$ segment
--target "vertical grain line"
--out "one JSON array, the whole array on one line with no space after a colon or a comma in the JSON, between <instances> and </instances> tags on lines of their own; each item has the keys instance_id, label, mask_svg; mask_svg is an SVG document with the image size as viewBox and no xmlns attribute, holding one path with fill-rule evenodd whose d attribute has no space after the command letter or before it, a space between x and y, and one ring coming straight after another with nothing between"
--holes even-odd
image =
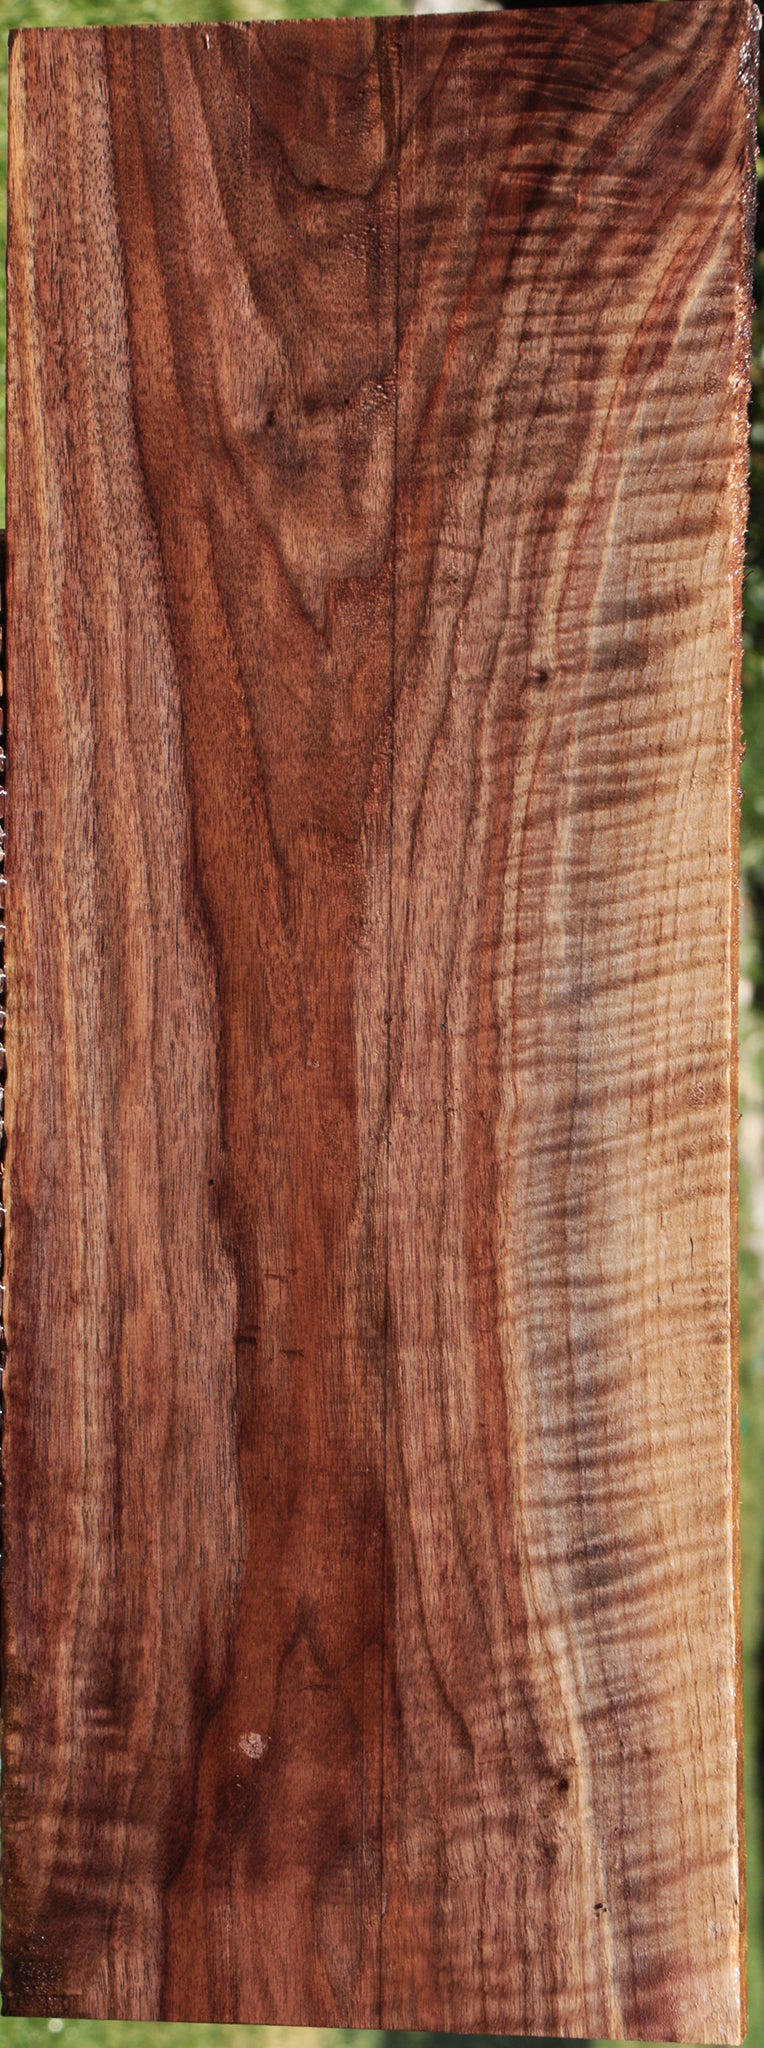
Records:
<instances>
[{"instance_id":1,"label":"vertical grain line","mask_svg":"<svg viewBox=\"0 0 764 2048\"><path fill-rule=\"evenodd\" d=\"M386 1900L385 1873L385 1720L387 1653L387 1454L389 1358L390 1354L389 1233L391 1083L393 870L396 697L396 582L397 570L399 322L401 142L401 90L400 27L391 24L390 39L398 62L390 65L392 80L393 125L392 146L395 157L395 223L393 405L393 486L391 539L390 750L388 844L387 1011L386 1022L387 1059L385 1146L385 1273L383 1331L382 1474L382 1652L380 1664L381 1705L380 1726L380 1916L378 2008L377 2026L384 2026L384 1915Z\"/></svg>"}]
</instances>

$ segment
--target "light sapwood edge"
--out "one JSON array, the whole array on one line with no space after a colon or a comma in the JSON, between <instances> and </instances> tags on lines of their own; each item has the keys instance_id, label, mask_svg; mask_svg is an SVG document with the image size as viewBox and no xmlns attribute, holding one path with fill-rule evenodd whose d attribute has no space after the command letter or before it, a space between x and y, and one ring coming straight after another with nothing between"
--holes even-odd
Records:
<instances>
[{"instance_id":1,"label":"light sapwood edge","mask_svg":"<svg viewBox=\"0 0 764 2048\"><path fill-rule=\"evenodd\" d=\"M731 898L731 1069L730 1246L733 1587L736 1666L736 1716L738 1845L740 1880L739 1957L740 2039L745 2040L748 2024L747 1985L747 1905L744 1797L744 1750L741 1597L739 1352L739 1294L738 1271L739 1204L738 1173L739 883L741 789L739 771L743 750L742 715L742 651L741 628L746 534L749 505L748 466L748 406L750 390L751 326L754 307L752 287L755 229L758 84L753 39L762 19L755 0L750 0L750 16L741 50L741 86L747 102L746 154L740 185L739 216L740 253L738 299L739 338L735 382L735 450L731 479L733 502L730 572L732 616L732 670L730 683L731 746L730 752Z\"/></svg>"}]
</instances>

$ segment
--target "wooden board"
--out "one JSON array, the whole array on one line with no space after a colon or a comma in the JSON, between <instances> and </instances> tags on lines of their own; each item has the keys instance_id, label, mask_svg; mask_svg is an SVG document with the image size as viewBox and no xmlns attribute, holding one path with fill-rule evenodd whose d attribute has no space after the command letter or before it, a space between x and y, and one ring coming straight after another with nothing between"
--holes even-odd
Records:
<instances>
[{"instance_id":1,"label":"wooden board","mask_svg":"<svg viewBox=\"0 0 764 2048\"><path fill-rule=\"evenodd\" d=\"M743 2027L733 1199L739 646L756 15L748 0L675 0L437 19L25 32L12 41L9 186L7 1271L3 1467L2 2004L10 2012L739 2042Z\"/></svg>"}]
</instances>

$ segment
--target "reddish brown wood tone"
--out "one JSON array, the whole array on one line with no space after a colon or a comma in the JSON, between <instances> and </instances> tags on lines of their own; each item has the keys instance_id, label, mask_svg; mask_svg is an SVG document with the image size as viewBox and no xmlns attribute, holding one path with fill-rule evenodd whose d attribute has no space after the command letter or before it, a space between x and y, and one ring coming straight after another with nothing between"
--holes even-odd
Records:
<instances>
[{"instance_id":1,"label":"reddish brown wood tone","mask_svg":"<svg viewBox=\"0 0 764 2048\"><path fill-rule=\"evenodd\" d=\"M755 33L750 0L649 4L416 20L23 33L12 44L9 189L7 1354L4 1447L3 1997L5 2011L737 2042L743 2029L732 1309L736 780Z\"/></svg>"}]
</instances>

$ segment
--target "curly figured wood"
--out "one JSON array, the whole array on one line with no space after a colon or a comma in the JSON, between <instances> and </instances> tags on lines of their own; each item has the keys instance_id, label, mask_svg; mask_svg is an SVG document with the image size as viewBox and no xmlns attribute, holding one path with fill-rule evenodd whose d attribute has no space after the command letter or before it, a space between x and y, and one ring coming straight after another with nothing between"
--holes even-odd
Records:
<instances>
[{"instance_id":1,"label":"curly figured wood","mask_svg":"<svg viewBox=\"0 0 764 2048\"><path fill-rule=\"evenodd\" d=\"M743 2028L733 1273L736 807L754 41L751 0L654 1L462 18L22 33L12 44L9 207L7 1359L4 1448L3 1998L6 2012L737 2042Z\"/></svg>"}]
</instances>

